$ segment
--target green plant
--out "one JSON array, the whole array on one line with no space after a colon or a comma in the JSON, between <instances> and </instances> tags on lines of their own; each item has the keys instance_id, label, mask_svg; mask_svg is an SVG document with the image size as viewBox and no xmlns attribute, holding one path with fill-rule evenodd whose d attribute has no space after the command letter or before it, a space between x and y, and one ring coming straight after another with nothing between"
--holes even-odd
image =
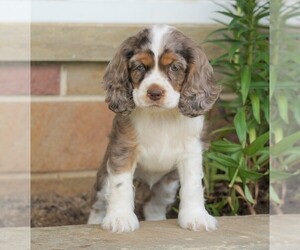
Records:
<instances>
[{"instance_id":1,"label":"green plant","mask_svg":"<svg viewBox=\"0 0 300 250\"><path fill-rule=\"evenodd\" d=\"M298 183L292 183L291 177L295 178L299 172L300 154L300 98L299 100L300 93L299 86L300 74L299 70L300 66L300 55L299 26L288 24L291 19L299 18L300 14L300 2L296 3L291 3L281 0L274 0L272 3L271 28L271 37L272 45L270 51L271 56L270 65L270 75L271 79L270 83L271 109L271 149L270 196L273 209L276 213L283 213L282 205L286 202L286 197L290 195L289 199L292 199L295 207L295 200L299 205L299 197L296 197L295 187L298 187ZM289 188L286 184L290 184Z\"/></svg>"},{"instance_id":2,"label":"green plant","mask_svg":"<svg viewBox=\"0 0 300 250\"><path fill-rule=\"evenodd\" d=\"M261 24L262 19L269 17L269 3L260 4L255 0L236 0L232 8L223 7L225 11L219 11L219 13L231 19L229 23L220 22L223 27L211 33L206 42L212 43L222 48L226 52L211 62L222 78L218 81L224 88L224 92L234 93L232 100L221 100L218 107L223 110L224 118L228 121L228 125L212 131L213 139L210 149L205 156L205 168L206 176L204 180L208 199L216 192L215 184L221 181L227 192L207 206L213 214L218 215L223 213L238 214L241 206L247 206L250 213L254 214L260 187L259 179L268 174L269 158L269 150L268 146L269 136L269 40L268 27Z\"/></svg>"}]
</instances>

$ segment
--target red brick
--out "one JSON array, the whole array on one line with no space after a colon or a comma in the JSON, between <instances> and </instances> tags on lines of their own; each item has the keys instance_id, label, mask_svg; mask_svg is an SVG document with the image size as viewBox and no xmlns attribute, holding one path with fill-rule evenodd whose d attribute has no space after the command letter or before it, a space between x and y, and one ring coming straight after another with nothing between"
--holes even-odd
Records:
<instances>
[{"instance_id":1,"label":"red brick","mask_svg":"<svg viewBox=\"0 0 300 250\"><path fill-rule=\"evenodd\" d=\"M32 64L31 71L31 94L34 95L58 95L60 90L60 64L39 63L37 64Z\"/></svg>"},{"instance_id":2,"label":"red brick","mask_svg":"<svg viewBox=\"0 0 300 250\"><path fill-rule=\"evenodd\" d=\"M30 93L30 64L28 63L1 63L0 66L0 95L29 95Z\"/></svg>"}]
</instances>

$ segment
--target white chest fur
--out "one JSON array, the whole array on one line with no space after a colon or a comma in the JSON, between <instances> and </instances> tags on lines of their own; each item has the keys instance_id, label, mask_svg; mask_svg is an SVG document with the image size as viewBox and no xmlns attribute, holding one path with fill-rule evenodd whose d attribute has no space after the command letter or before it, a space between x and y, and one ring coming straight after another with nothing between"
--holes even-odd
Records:
<instances>
[{"instance_id":1,"label":"white chest fur","mask_svg":"<svg viewBox=\"0 0 300 250\"><path fill-rule=\"evenodd\" d=\"M203 116L193 118L189 118L181 115L178 109L164 111L155 109L143 110L137 109L133 114L133 124L137 134L138 146L139 150L138 155L138 168L136 172L138 176L142 178L151 185L155 182L162 176L176 167L178 160L185 154L186 144L196 139L200 139L200 133L203 126Z\"/></svg>"}]
</instances>

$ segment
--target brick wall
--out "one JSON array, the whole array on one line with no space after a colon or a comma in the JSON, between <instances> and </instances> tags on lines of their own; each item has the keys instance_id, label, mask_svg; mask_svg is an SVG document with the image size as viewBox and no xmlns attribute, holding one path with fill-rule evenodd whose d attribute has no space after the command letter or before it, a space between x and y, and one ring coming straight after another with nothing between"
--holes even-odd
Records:
<instances>
[{"instance_id":1,"label":"brick wall","mask_svg":"<svg viewBox=\"0 0 300 250\"><path fill-rule=\"evenodd\" d=\"M103 156L113 114L107 107L104 102L103 91L101 85L102 77L106 63L102 63L46 62L32 62L30 71L27 63L15 63L2 63L0 66L0 95L12 96L21 95L27 95L31 92L32 99L31 108L31 167L32 173L86 170L95 170L99 166ZM13 108L7 108L5 113L15 116ZM22 168L19 163L12 171ZM29 80L31 84L31 90L28 84Z\"/></svg>"},{"instance_id":2,"label":"brick wall","mask_svg":"<svg viewBox=\"0 0 300 250\"><path fill-rule=\"evenodd\" d=\"M33 63L31 70L31 83L32 102L31 111L32 141L31 154L32 172L74 171L81 170L94 170L99 166L104 153L111 122L113 117L113 113L109 111L103 100L104 100L101 84L103 71L105 67L105 63Z\"/></svg>"}]
</instances>

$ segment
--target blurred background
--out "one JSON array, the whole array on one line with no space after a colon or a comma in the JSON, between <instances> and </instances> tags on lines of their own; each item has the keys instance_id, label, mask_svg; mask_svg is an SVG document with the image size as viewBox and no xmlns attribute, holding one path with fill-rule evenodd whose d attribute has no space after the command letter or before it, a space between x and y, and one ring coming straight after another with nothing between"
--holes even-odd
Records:
<instances>
[{"instance_id":1,"label":"blurred background","mask_svg":"<svg viewBox=\"0 0 300 250\"><path fill-rule=\"evenodd\" d=\"M107 144L113 113L109 111L104 101L104 93L101 85L104 69L122 41L145 27L155 24L172 24L203 47L215 70L217 81L224 89L217 104L208 117L213 142L210 149L205 155L205 196L207 200L207 208L214 216L269 213L270 203L272 213L294 213L299 210L299 197L292 190L298 190L299 168L299 106L299 48L299 1L273 0L271 6L271 19L269 1L248 0L139 0L16 0L0 2L0 108L1 116L0 131L1 135L0 176L0 226L52 226L85 223L88 215L91 190ZM272 169L269 168L269 124L271 120L271 126ZM177 217L178 200L168 216ZM271 97L269 91L269 76L271 76ZM141 196L137 192L137 201L140 206Z\"/></svg>"}]
</instances>

